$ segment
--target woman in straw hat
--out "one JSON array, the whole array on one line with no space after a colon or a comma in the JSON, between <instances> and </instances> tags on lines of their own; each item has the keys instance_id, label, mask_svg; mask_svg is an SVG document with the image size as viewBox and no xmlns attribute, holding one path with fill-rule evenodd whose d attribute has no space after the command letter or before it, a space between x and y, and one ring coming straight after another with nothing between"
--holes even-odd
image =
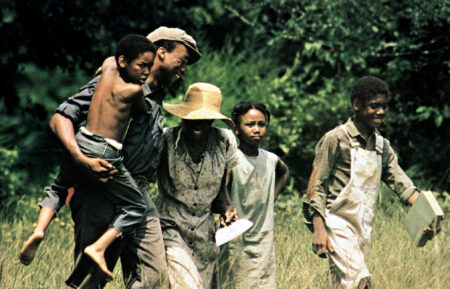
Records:
<instances>
[{"instance_id":1,"label":"woman in straw hat","mask_svg":"<svg viewBox=\"0 0 450 289\"><path fill-rule=\"evenodd\" d=\"M168 266L168 272L171 288L196 289L210 288L214 269L219 251L215 243L214 236L216 228L213 216L213 212L222 214L222 222L228 223L237 218L236 210L232 207L226 188L226 180L232 169L237 163L237 145L231 130L212 127L213 121L218 119L223 121L232 128L233 124L231 120L219 112L222 98L220 89L213 85L205 83L195 83L189 87L183 104L175 105L165 104L164 108L170 113L182 119L180 124L165 131L161 140L159 159L153 166L157 171L159 194L156 202L160 217L166 251Z\"/></svg>"}]
</instances>

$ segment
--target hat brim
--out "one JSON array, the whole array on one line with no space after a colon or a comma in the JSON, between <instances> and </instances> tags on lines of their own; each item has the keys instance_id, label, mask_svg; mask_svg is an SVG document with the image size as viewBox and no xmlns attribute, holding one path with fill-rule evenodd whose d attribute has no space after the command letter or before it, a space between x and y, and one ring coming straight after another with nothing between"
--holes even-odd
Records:
<instances>
[{"instance_id":1,"label":"hat brim","mask_svg":"<svg viewBox=\"0 0 450 289\"><path fill-rule=\"evenodd\" d=\"M200 60L200 59L202 56L202 54L194 47L189 43L185 41L181 42L185 45L189 52L188 65L194 64L195 63Z\"/></svg>"},{"instance_id":2,"label":"hat brim","mask_svg":"<svg viewBox=\"0 0 450 289\"><path fill-rule=\"evenodd\" d=\"M230 128L234 130L235 128L233 121L224 115L214 110L206 108L194 109L193 108L184 104L163 104L164 109L171 114L178 117L182 119L193 120L221 120Z\"/></svg>"}]
</instances>

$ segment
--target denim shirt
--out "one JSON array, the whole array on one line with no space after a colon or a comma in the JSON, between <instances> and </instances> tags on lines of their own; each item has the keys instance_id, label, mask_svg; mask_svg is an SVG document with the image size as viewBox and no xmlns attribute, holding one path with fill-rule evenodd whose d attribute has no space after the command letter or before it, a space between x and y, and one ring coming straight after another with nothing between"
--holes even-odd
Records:
<instances>
[{"instance_id":1,"label":"denim shirt","mask_svg":"<svg viewBox=\"0 0 450 289\"><path fill-rule=\"evenodd\" d=\"M126 136L123 145L124 165L132 175L138 175L142 174L150 168L157 155L161 136L163 128L161 106L164 95L153 95L147 83L142 85L148 108L146 112L132 119ZM80 89L78 93L70 97L57 108L56 112L70 119L76 130L86 120L95 87L100 77L101 76L97 76Z\"/></svg>"}]
</instances>

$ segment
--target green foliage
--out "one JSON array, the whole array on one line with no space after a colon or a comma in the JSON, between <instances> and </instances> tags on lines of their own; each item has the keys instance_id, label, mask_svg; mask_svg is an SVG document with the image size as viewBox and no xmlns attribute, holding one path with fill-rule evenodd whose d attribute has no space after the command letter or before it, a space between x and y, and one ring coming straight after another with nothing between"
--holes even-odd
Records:
<instances>
[{"instance_id":1,"label":"green foliage","mask_svg":"<svg viewBox=\"0 0 450 289\"><path fill-rule=\"evenodd\" d=\"M17 163L18 159L18 150L9 150L0 147L0 167L2 168L2 172L0 175L0 209L9 207L17 202L20 197L20 189L24 178L23 171L16 172L14 169Z\"/></svg>"},{"instance_id":2,"label":"green foliage","mask_svg":"<svg viewBox=\"0 0 450 289\"><path fill-rule=\"evenodd\" d=\"M48 128L48 121L53 111L61 101L77 91L86 82L105 57L112 54L116 42L127 33L146 34L160 25L180 27L195 37L204 56L200 62L189 67L183 82L171 89L167 101L180 103L188 86L194 82L210 82L221 88L224 97L223 110L228 115L236 102L243 100L255 100L268 104L273 116L264 147L280 155L291 168L292 190L284 190L288 194L304 190L311 168L315 144L326 131L343 122L351 115L349 95L352 84L361 76L371 74L378 76L389 84L392 94L389 111L380 132L389 139L399 155L403 168L414 168L415 175L428 180L427 188L450 191L449 140L450 39L447 35L450 28L450 1L433 1L293 0L243 0L135 1L131 3L113 0L95 1L76 1L38 0L5 2L0 10L0 31L4 38L0 45L1 77L0 112L0 148L18 152L13 164L4 164L36 193L48 182L50 174L56 171L60 151L58 143ZM175 125L179 120L167 115L164 125ZM0 184L3 188L9 185L6 177ZM25 190L16 190L16 194L25 194Z\"/></svg>"}]
</instances>

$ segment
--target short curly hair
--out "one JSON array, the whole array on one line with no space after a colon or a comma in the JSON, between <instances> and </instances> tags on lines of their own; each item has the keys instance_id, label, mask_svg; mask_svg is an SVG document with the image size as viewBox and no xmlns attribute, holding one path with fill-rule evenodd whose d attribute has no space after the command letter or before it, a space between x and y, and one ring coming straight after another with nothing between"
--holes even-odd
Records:
<instances>
[{"instance_id":1,"label":"short curly hair","mask_svg":"<svg viewBox=\"0 0 450 289\"><path fill-rule=\"evenodd\" d=\"M156 53L156 46L148 40L145 36L137 34L130 34L123 37L118 43L116 48L115 57L117 62L119 58L122 54L124 57L126 62L130 63L137 58L143 53L148 52Z\"/></svg>"},{"instance_id":2,"label":"short curly hair","mask_svg":"<svg viewBox=\"0 0 450 289\"><path fill-rule=\"evenodd\" d=\"M353 103L356 99L364 101L379 94L385 95L388 98L390 94L389 89L386 83L382 80L376 77L372 76L364 76L356 81L351 91L351 102Z\"/></svg>"}]
</instances>

